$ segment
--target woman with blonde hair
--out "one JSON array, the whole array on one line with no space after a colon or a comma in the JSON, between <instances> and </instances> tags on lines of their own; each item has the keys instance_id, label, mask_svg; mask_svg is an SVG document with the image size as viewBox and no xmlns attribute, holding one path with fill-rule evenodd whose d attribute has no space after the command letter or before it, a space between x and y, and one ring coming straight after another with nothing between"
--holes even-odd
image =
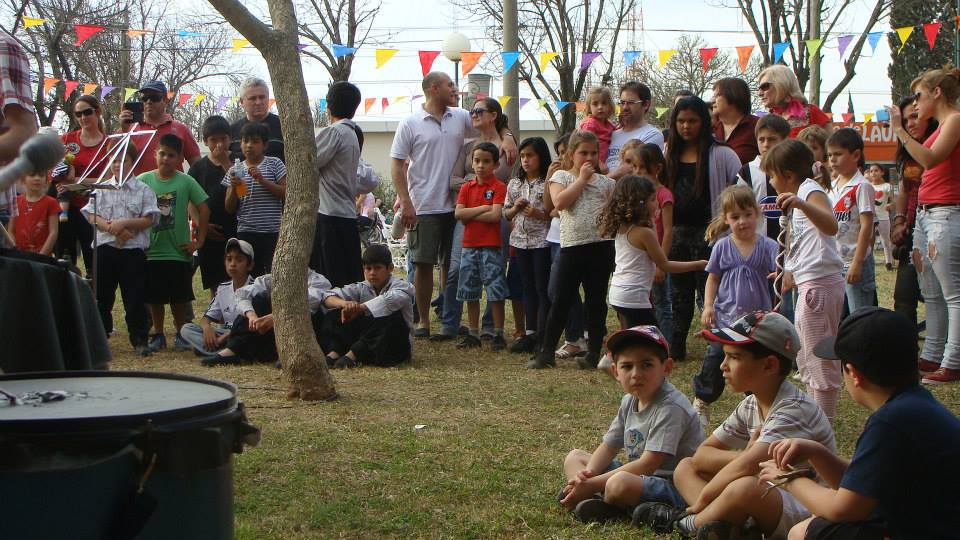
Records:
<instances>
[{"instance_id":1,"label":"woman with blonde hair","mask_svg":"<svg viewBox=\"0 0 960 540\"><path fill-rule=\"evenodd\" d=\"M764 69L760 74L759 93L764 105L770 113L779 115L788 121L791 127L790 138L795 138L800 131L811 125L818 125L828 130L832 130L832 119L814 104L808 103L800 89L799 83L793 71L785 65L774 65Z\"/></svg>"}]
</instances>

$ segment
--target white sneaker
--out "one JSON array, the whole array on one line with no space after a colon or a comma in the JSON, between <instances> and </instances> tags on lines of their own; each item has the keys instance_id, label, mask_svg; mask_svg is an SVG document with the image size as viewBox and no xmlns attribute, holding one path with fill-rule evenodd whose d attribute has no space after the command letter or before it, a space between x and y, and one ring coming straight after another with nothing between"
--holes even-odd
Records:
<instances>
[{"instance_id":1,"label":"white sneaker","mask_svg":"<svg viewBox=\"0 0 960 540\"><path fill-rule=\"evenodd\" d=\"M708 427L710 423L710 404L707 403L699 398L695 398L693 405L694 409L698 415L701 427L705 433L708 433Z\"/></svg>"}]
</instances>

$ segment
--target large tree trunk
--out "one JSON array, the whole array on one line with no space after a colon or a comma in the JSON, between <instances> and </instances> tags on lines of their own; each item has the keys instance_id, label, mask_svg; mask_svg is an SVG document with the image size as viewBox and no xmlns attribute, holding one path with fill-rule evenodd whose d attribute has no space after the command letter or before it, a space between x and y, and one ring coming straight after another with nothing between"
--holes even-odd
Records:
<instances>
[{"instance_id":1,"label":"large tree trunk","mask_svg":"<svg viewBox=\"0 0 960 540\"><path fill-rule=\"evenodd\" d=\"M289 385L288 397L309 400L335 399L337 394L322 353L314 335L307 306L306 273L314 235L318 202L318 185L313 124L297 44L297 28L295 11L291 0L268 0L273 27L269 28L252 15L238 0L209 0L210 4L264 56L272 80L284 137L287 160L287 193L279 240L273 264L274 288L272 297L277 345L285 377Z\"/></svg>"}]
</instances>

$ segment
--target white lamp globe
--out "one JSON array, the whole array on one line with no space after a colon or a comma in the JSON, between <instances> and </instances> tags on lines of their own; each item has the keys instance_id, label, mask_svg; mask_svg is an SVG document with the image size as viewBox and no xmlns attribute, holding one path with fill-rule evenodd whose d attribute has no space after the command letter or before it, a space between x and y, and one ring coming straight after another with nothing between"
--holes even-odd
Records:
<instances>
[{"instance_id":1,"label":"white lamp globe","mask_svg":"<svg viewBox=\"0 0 960 540\"><path fill-rule=\"evenodd\" d=\"M453 32L446 37L442 42L441 47L442 54L449 60L455 62L460 62L463 52L468 52L471 50L469 37L457 32Z\"/></svg>"}]
</instances>

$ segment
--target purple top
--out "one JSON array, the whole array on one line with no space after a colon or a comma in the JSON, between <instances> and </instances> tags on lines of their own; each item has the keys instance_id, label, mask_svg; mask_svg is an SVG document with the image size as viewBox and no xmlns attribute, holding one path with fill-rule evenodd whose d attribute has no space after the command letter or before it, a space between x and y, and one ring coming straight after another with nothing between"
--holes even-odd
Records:
<instances>
[{"instance_id":1,"label":"purple top","mask_svg":"<svg viewBox=\"0 0 960 540\"><path fill-rule=\"evenodd\" d=\"M751 254L746 259L741 255L730 236L722 237L713 247L706 271L720 276L720 282L714 306L717 327L726 327L745 314L758 310L770 310L772 305L768 275L775 270L775 260L779 245L768 237L758 235L756 244Z\"/></svg>"}]
</instances>

